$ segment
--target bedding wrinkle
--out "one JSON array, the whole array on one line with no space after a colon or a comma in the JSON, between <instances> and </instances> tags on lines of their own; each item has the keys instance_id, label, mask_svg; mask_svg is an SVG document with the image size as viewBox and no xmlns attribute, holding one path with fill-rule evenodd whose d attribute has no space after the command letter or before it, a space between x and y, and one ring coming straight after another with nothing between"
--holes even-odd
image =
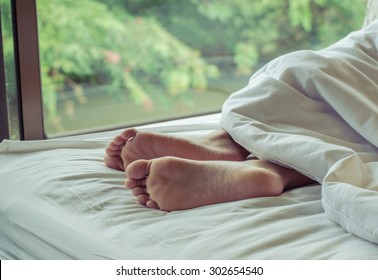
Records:
<instances>
[{"instance_id":1,"label":"bedding wrinkle","mask_svg":"<svg viewBox=\"0 0 378 280\"><path fill-rule=\"evenodd\" d=\"M322 202L328 218L343 226L344 229L373 243L378 243L376 236L378 234L376 225L372 223L371 219L368 218L372 216L376 217L378 214L376 207L377 191L356 191L354 186L346 184L334 183L335 184L330 183L327 187L323 187L323 195ZM333 198L337 196L339 199L336 204ZM366 223L369 223L371 226L367 228ZM333 199L328 199L329 196ZM362 203L366 203L363 206Z\"/></svg>"},{"instance_id":2,"label":"bedding wrinkle","mask_svg":"<svg viewBox=\"0 0 378 280\"><path fill-rule=\"evenodd\" d=\"M353 154L349 155L343 155L339 156L339 160L332 160L337 163L329 167L328 173L323 180L329 183L344 181L361 188L366 187L372 180L371 170L368 169L361 159L357 154Z\"/></svg>"},{"instance_id":3,"label":"bedding wrinkle","mask_svg":"<svg viewBox=\"0 0 378 280\"><path fill-rule=\"evenodd\" d=\"M66 187L66 183L58 183L54 185L47 186L41 189L40 194L42 196L51 203L54 203L65 209L73 208L76 213L76 211L83 212L91 212L96 213L102 211L104 209L99 202L92 200L90 196L86 195L86 192L81 190L80 188L74 188L71 186Z\"/></svg>"},{"instance_id":4,"label":"bedding wrinkle","mask_svg":"<svg viewBox=\"0 0 378 280\"><path fill-rule=\"evenodd\" d=\"M224 104L221 119L221 125L239 144L256 156L294 169L323 184L322 198L327 217L338 223L345 229L370 241L378 243L378 222L376 218L378 214L378 180L374 174L378 173L378 82L378 56L377 52L378 36L378 20L367 28L355 32L326 49L315 51L301 51L288 54L274 60L251 77L248 86L232 95ZM340 195L341 190L349 195Z\"/></svg>"},{"instance_id":5,"label":"bedding wrinkle","mask_svg":"<svg viewBox=\"0 0 378 280\"><path fill-rule=\"evenodd\" d=\"M29 203L15 203L9 210L9 212L13 226L10 233L14 238L16 243L34 253L33 258L38 259L108 259L121 258L122 254L122 247L109 243L104 247L104 236L98 232L94 235L90 232L94 230L93 225L86 223L82 224L77 221L74 215L68 222L62 212L51 207L47 207L48 211L41 211L41 208L33 206ZM141 255L129 249L129 255L140 259ZM32 218L37 216L38 219ZM44 248L42 250L37 248Z\"/></svg>"},{"instance_id":6,"label":"bedding wrinkle","mask_svg":"<svg viewBox=\"0 0 378 280\"><path fill-rule=\"evenodd\" d=\"M124 174L99 164L105 147L103 139L107 135L115 136L118 131L97 135L99 143L87 146L79 141L67 143L53 139L49 143L39 142L9 143L12 148L5 157L0 158L0 255L15 259L116 259L120 260L163 259L367 259L378 259L377 246L348 233L326 218L321 201L321 185L316 185L290 190L277 197L252 199L206 206L184 211L165 212L141 207L123 187ZM181 120L172 123L172 133L180 135L178 124L194 123L191 127L184 125L182 135L203 135L209 131L198 129L197 123L206 123L206 129L213 123L212 130L219 128L219 116L202 116L195 124L192 120ZM288 141L272 137L271 141L280 140L280 145L291 145L302 160L309 160L323 155L312 148L311 153L305 154L313 144L309 136L304 143L292 135ZM155 123L156 131L170 132L169 125ZM363 160L370 161L369 168L374 171L374 157L365 154ZM311 170L324 168L311 164ZM97 142L95 135L82 137L93 137L91 142ZM0 155L5 155L2 149ZM318 143L323 143L319 138Z\"/></svg>"}]
</instances>

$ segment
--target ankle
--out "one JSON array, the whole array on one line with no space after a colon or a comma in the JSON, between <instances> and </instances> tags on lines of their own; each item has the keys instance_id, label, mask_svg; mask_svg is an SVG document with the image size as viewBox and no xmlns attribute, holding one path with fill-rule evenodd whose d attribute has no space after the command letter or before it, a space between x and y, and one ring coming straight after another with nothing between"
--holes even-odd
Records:
<instances>
[{"instance_id":1,"label":"ankle","mask_svg":"<svg viewBox=\"0 0 378 280\"><path fill-rule=\"evenodd\" d=\"M259 173L257 178L259 178L258 182L260 187L262 191L263 192L261 196L276 196L281 194L284 190L284 183L283 179L281 175L275 172L268 169L259 169L258 172Z\"/></svg>"},{"instance_id":2,"label":"ankle","mask_svg":"<svg viewBox=\"0 0 378 280\"><path fill-rule=\"evenodd\" d=\"M202 142L205 146L212 147L216 147L220 153L226 155L226 154L230 156L229 160L241 161L245 160L250 153L237 143L233 139L230 134L223 129L219 129L202 138Z\"/></svg>"}]
</instances>

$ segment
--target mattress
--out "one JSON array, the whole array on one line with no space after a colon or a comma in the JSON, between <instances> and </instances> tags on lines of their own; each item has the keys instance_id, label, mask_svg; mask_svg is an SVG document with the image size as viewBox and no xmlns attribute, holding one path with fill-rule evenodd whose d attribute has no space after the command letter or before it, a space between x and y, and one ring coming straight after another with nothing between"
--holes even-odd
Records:
<instances>
[{"instance_id":1,"label":"mattress","mask_svg":"<svg viewBox=\"0 0 378 280\"><path fill-rule=\"evenodd\" d=\"M201 207L189 210L168 212L146 208L138 204L130 192L123 185L125 178L124 172L111 169L103 164L105 147L120 131L116 131L39 141L3 141L0 146L0 259L48 259L63 260L67 259L170 260L216 259L233 260L258 259L378 259L378 249L377 245L351 234L325 216L321 200L321 186L317 184L287 191L276 197L250 199ZM142 126L140 129L189 137L200 137L218 128L220 115L213 114L203 116Z\"/></svg>"}]
</instances>

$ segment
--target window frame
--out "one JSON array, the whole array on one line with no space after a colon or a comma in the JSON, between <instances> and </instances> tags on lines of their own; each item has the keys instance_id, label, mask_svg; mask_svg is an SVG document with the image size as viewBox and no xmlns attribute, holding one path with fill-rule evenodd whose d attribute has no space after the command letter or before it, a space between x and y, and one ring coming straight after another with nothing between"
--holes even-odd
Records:
<instances>
[{"instance_id":1,"label":"window frame","mask_svg":"<svg viewBox=\"0 0 378 280\"><path fill-rule=\"evenodd\" d=\"M7 100L6 95L6 91L5 70L4 60L3 49L2 24L1 17L1 13L0 16L0 62L1 60L0 67L0 142L4 139L9 139L10 133L9 134L8 115Z\"/></svg>"},{"instance_id":2,"label":"window frame","mask_svg":"<svg viewBox=\"0 0 378 280\"><path fill-rule=\"evenodd\" d=\"M13 29L14 51L15 68L17 95L18 99L19 115L20 140L41 140L46 138L44 131L43 119L42 96L39 58L38 35L36 0L10 0L11 8ZM10 135L9 130L9 120L7 104L6 82L3 56L2 37L1 38L1 56L2 60L0 72L0 87L1 91L0 98L0 107L1 111L0 116L0 126L1 130L0 139L9 139Z\"/></svg>"},{"instance_id":3,"label":"window frame","mask_svg":"<svg viewBox=\"0 0 378 280\"><path fill-rule=\"evenodd\" d=\"M38 31L36 0L12 0L12 10L14 21L15 49L15 55L17 83L20 103L19 105L21 110L20 115L20 134L23 140L36 140L45 139L43 120L42 95L39 58Z\"/></svg>"}]
</instances>

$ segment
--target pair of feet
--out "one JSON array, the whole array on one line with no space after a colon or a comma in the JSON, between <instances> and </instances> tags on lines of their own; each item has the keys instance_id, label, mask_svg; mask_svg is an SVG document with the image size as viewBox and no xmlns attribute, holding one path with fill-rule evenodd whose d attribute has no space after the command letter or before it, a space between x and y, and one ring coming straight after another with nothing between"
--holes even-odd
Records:
<instances>
[{"instance_id":1,"label":"pair of feet","mask_svg":"<svg viewBox=\"0 0 378 280\"><path fill-rule=\"evenodd\" d=\"M119 135L108 145L104 161L107 166L116 169L126 171L125 186L130 189L138 202L148 207L168 211L189 209L207 205L264 196L274 196L282 193L285 189L307 184L310 180L293 170L284 168L263 160L245 160L248 155L247 151L236 143L227 132L221 129L204 137L196 139L190 139L132 129L127 129Z\"/></svg>"}]
</instances>

